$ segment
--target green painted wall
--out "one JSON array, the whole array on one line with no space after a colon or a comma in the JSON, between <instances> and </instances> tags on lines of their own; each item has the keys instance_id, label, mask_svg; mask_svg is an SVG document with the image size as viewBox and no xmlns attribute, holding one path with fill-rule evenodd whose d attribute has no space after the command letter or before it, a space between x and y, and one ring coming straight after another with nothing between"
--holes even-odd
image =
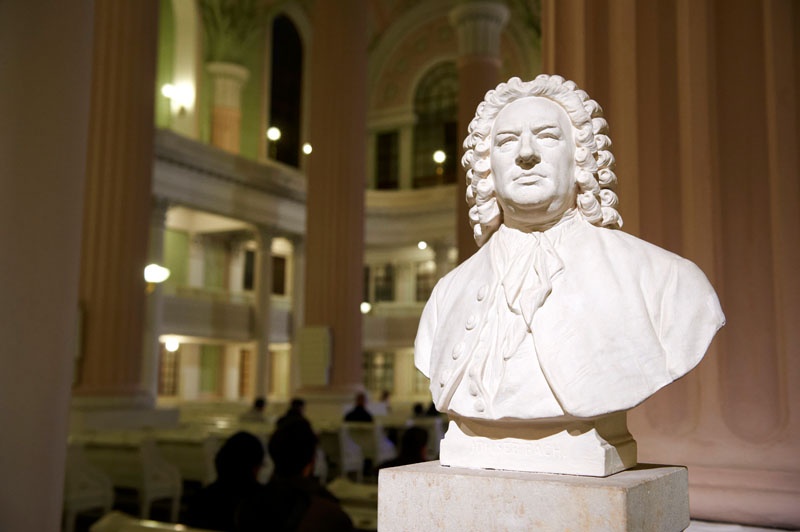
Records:
<instances>
[{"instance_id":1,"label":"green painted wall","mask_svg":"<svg viewBox=\"0 0 800 532\"><path fill-rule=\"evenodd\" d=\"M169 128L171 124L170 103L168 99L161 94L161 88L164 84L172 82L174 69L174 51L175 47L174 38L174 16L172 8L172 0L161 0L159 8L159 25L157 67L155 94L155 123L157 128Z\"/></svg>"},{"instance_id":2,"label":"green painted wall","mask_svg":"<svg viewBox=\"0 0 800 532\"><path fill-rule=\"evenodd\" d=\"M204 287L212 289L227 289L226 273L227 269L227 254L226 250L220 243L214 242L209 242L204 247Z\"/></svg>"},{"instance_id":3,"label":"green painted wall","mask_svg":"<svg viewBox=\"0 0 800 532\"><path fill-rule=\"evenodd\" d=\"M263 83L263 75L265 55L265 33L262 29L259 36L253 42L255 43L246 53L244 66L249 70L250 76L243 89L241 106L242 114L240 148L242 156L250 159L258 160L259 144L264 141L265 133L262 129L261 119L262 105L265 94L265 89Z\"/></svg>"},{"instance_id":4,"label":"green painted wall","mask_svg":"<svg viewBox=\"0 0 800 532\"><path fill-rule=\"evenodd\" d=\"M222 354L222 346L216 345L200 345L200 381L199 390L201 394L217 394L219 390L220 367Z\"/></svg>"},{"instance_id":5,"label":"green painted wall","mask_svg":"<svg viewBox=\"0 0 800 532\"><path fill-rule=\"evenodd\" d=\"M166 229L164 235L164 265L171 271L167 284L178 286L188 286L189 253L189 236L187 232L170 229Z\"/></svg>"}]
</instances>

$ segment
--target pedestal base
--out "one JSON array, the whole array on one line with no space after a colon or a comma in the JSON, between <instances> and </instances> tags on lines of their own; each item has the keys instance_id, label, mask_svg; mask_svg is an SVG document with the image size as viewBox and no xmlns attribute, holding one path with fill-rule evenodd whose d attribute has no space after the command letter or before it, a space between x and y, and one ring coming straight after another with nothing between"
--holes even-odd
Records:
<instances>
[{"instance_id":1,"label":"pedestal base","mask_svg":"<svg viewBox=\"0 0 800 532\"><path fill-rule=\"evenodd\" d=\"M596 476L607 476L635 466L637 462L637 446L627 429L626 412L618 412L600 418L549 423L512 424L455 417L451 419L447 432L440 446L440 461L443 466Z\"/></svg>"},{"instance_id":2,"label":"pedestal base","mask_svg":"<svg viewBox=\"0 0 800 532\"><path fill-rule=\"evenodd\" d=\"M674 466L641 465L605 478L504 471L492 471L445 467L435 461L381 470L379 476L378 529L382 532L414 530L467 531L547 530L635 531L639 530L673 532L684 530L689 524L688 476L686 468Z\"/></svg>"}]
</instances>

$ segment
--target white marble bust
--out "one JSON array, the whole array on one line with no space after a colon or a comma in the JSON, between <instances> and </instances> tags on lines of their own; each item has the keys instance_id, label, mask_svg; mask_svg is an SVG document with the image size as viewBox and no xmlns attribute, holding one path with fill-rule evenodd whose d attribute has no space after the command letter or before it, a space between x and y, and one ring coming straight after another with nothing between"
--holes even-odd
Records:
<instances>
[{"instance_id":1,"label":"white marble bust","mask_svg":"<svg viewBox=\"0 0 800 532\"><path fill-rule=\"evenodd\" d=\"M488 92L469 127L462 164L467 168L469 215L480 250L438 282L423 312L415 344L415 364L430 380L435 407L451 416L450 429L468 437L483 434L490 442L511 433L534 440L525 427L546 427L548 435L563 428L576 434L609 414L626 411L692 369L700 361L724 318L715 292L702 272L692 262L619 230L623 222L616 208L614 159L601 108L573 83L557 76L542 75L527 83L515 77ZM501 464L477 460L477 466L503 468ZM484 452L473 445L459 453ZM542 470L540 466L511 468Z\"/></svg>"}]
</instances>

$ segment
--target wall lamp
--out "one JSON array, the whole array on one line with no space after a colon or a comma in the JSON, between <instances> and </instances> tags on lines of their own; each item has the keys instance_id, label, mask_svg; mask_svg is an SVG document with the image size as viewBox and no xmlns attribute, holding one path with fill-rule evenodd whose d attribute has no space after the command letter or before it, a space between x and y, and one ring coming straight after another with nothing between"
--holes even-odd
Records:
<instances>
[{"instance_id":1,"label":"wall lamp","mask_svg":"<svg viewBox=\"0 0 800 532\"><path fill-rule=\"evenodd\" d=\"M186 113L188 109L193 107L195 99L195 92L193 84L188 82L173 84L166 84L162 86L161 91L163 96L170 100L171 104L171 108L173 112L182 115Z\"/></svg>"},{"instance_id":2,"label":"wall lamp","mask_svg":"<svg viewBox=\"0 0 800 532\"><path fill-rule=\"evenodd\" d=\"M153 263L144 268L144 278L147 283L147 293L151 293L155 290L155 286L167 280L170 275L170 270L162 266Z\"/></svg>"}]
</instances>

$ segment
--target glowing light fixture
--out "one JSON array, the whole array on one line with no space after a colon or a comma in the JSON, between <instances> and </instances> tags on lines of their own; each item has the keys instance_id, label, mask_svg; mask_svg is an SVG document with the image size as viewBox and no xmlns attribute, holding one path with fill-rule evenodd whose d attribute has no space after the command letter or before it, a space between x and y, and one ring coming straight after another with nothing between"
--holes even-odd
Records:
<instances>
[{"instance_id":1,"label":"glowing light fixture","mask_svg":"<svg viewBox=\"0 0 800 532\"><path fill-rule=\"evenodd\" d=\"M180 343L177 338L171 337L165 341L165 349L169 352L175 352L179 349L180 345Z\"/></svg>"},{"instance_id":2,"label":"glowing light fixture","mask_svg":"<svg viewBox=\"0 0 800 532\"><path fill-rule=\"evenodd\" d=\"M171 101L172 110L179 113L184 113L188 109L194 107L195 97L195 93L193 84L189 82L183 82L175 84L166 84L162 86L161 91L162 95Z\"/></svg>"},{"instance_id":3,"label":"glowing light fixture","mask_svg":"<svg viewBox=\"0 0 800 532\"><path fill-rule=\"evenodd\" d=\"M437 164L441 164L445 162L446 158L447 158L445 152L442 150L436 150L433 154L433 159Z\"/></svg>"},{"instance_id":4,"label":"glowing light fixture","mask_svg":"<svg viewBox=\"0 0 800 532\"><path fill-rule=\"evenodd\" d=\"M303 144L302 150L304 154L308 155L312 153L312 145L309 143L307 142Z\"/></svg>"},{"instance_id":5,"label":"glowing light fixture","mask_svg":"<svg viewBox=\"0 0 800 532\"><path fill-rule=\"evenodd\" d=\"M281 137L281 133L280 129L274 126L273 126L269 128L268 127L266 134L267 138L271 141L276 141L280 139Z\"/></svg>"},{"instance_id":6,"label":"glowing light fixture","mask_svg":"<svg viewBox=\"0 0 800 532\"><path fill-rule=\"evenodd\" d=\"M169 99L171 99L175 96L176 92L176 89L174 85L170 84L164 84L161 89L161 92L163 96Z\"/></svg>"},{"instance_id":7,"label":"glowing light fixture","mask_svg":"<svg viewBox=\"0 0 800 532\"><path fill-rule=\"evenodd\" d=\"M366 314L370 312L372 308L372 305L368 302L365 301L360 304L360 310L362 314Z\"/></svg>"},{"instance_id":8,"label":"glowing light fixture","mask_svg":"<svg viewBox=\"0 0 800 532\"><path fill-rule=\"evenodd\" d=\"M170 275L170 270L164 267L157 264L150 264L144 268L144 278L147 283L151 283L155 284L164 282Z\"/></svg>"},{"instance_id":9,"label":"glowing light fixture","mask_svg":"<svg viewBox=\"0 0 800 532\"><path fill-rule=\"evenodd\" d=\"M427 242L423 241L419 241L417 245L418 249L423 250L427 249L428 245Z\"/></svg>"}]
</instances>

